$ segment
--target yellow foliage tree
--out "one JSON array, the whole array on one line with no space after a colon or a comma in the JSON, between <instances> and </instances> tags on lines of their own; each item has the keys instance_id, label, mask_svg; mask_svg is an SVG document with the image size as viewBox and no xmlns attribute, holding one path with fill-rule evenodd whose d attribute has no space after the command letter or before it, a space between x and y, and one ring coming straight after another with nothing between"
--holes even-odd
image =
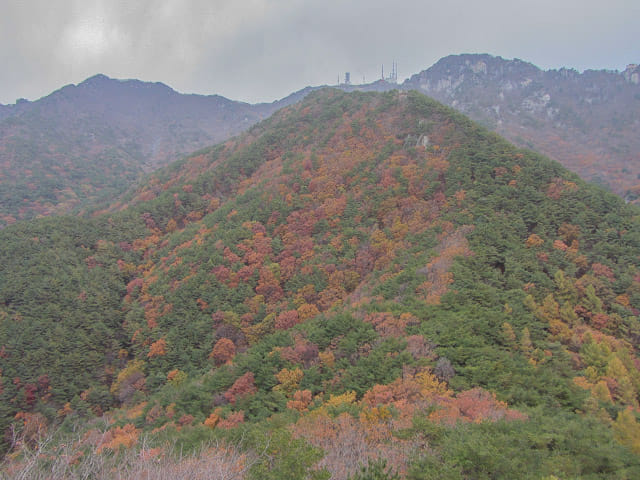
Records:
<instances>
[{"instance_id":1,"label":"yellow foliage tree","mask_svg":"<svg viewBox=\"0 0 640 480\"><path fill-rule=\"evenodd\" d=\"M434 374L429 370L425 370L415 375L415 379L421 390L421 394L426 397L433 395L437 395L450 396L451 394L447 387L446 383L440 382Z\"/></svg>"},{"instance_id":2,"label":"yellow foliage tree","mask_svg":"<svg viewBox=\"0 0 640 480\"><path fill-rule=\"evenodd\" d=\"M544 245L544 240L539 236L536 234L531 234L525 243L528 249L529 248L541 246L543 243Z\"/></svg>"},{"instance_id":3,"label":"yellow foliage tree","mask_svg":"<svg viewBox=\"0 0 640 480\"><path fill-rule=\"evenodd\" d=\"M336 407L344 405L351 405L355 403L356 399L356 395L355 391L349 391L339 395L330 395L330 398L324 403L324 407Z\"/></svg>"},{"instance_id":4,"label":"yellow foliage tree","mask_svg":"<svg viewBox=\"0 0 640 480\"><path fill-rule=\"evenodd\" d=\"M303 377L303 371L299 368L292 369L288 369L284 368L279 373L275 375L277 380L279 381L279 385L274 386L274 390L283 392L287 395L291 394L299 388L299 384Z\"/></svg>"},{"instance_id":5,"label":"yellow foliage tree","mask_svg":"<svg viewBox=\"0 0 640 480\"><path fill-rule=\"evenodd\" d=\"M319 352L318 357L321 362L323 367L325 367L329 369L333 368L335 364L335 357L333 353L329 350L321 352Z\"/></svg>"},{"instance_id":6,"label":"yellow foliage tree","mask_svg":"<svg viewBox=\"0 0 640 480\"><path fill-rule=\"evenodd\" d=\"M615 421L612 426L615 439L620 443L629 447L635 454L640 454L640 426L637 421L635 416L629 408L618 413L617 419Z\"/></svg>"}]
</instances>

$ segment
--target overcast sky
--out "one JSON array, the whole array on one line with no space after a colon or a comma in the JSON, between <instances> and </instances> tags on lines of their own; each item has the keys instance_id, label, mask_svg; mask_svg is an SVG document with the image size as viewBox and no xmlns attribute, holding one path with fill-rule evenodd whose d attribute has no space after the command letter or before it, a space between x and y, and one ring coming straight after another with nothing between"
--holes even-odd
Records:
<instances>
[{"instance_id":1,"label":"overcast sky","mask_svg":"<svg viewBox=\"0 0 640 480\"><path fill-rule=\"evenodd\" d=\"M428 67L445 55L463 53L486 53L529 61L544 69L564 67L623 70L628 63L640 63L640 0L320 0L0 0L0 104L14 103L20 97L35 100L66 84L79 82L99 72L114 78L136 78L148 81L160 81L184 93L220 94L232 99L254 102L275 100L307 85L335 84L349 70L354 84L379 78L382 63L389 73L393 59L398 63L399 81Z\"/></svg>"}]
</instances>

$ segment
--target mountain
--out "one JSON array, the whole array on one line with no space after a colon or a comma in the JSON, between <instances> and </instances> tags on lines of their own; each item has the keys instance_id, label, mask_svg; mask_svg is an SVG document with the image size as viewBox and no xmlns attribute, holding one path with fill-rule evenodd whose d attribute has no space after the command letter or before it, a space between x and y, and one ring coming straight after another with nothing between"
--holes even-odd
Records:
<instances>
[{"instance_id":1,"label":"mountain","mask_svg":"<svg viewBox=\"0 0 640 480\"><path fill-rule=\"evenodd\" d=\"M269 105L253 105L232 101L218 95L208 96L180 94L162 83L148 83L135 80L115 80L102 75L96 75L77 85L69 85L35 102L23 100L0 109L0 225L35 216L68 212L118 195L139 179L141 174L162 166L179 156L233 136L269 115L277 108Z\"/></svg>"},{"instance_id":2,"label":"mountain","mask_svg":"<svg viewBox=\"0 0 640 480\"><path fill-rule=\"evenodd\" d=\"M110 79L98 74L78 85L69 85L35 102L20 100L14 105L0 107L0 226L36 216L91 210L121 194L146 174L178 157L235 135L281 108L295 103L320 87L307 87L273 103L251 105L217 96L183 95L160 83ZM340 85L344 91L387 91L393 89L416 89L454 107L521 146L532 148L557 160L586 179L606 186L629 201L635 201L638 194L640 140L637 135L640 111L639 67L631 64L625 72L587 71L581 74L573 70L545 71L520 60L506 60L488 55L460 55L443 58L432 67L412 77L400 85L381 80L365 85Z\"/></svg>"},{"instance_id":3,"label":"mountain","mask_svg":"<svg viewBox=\"0 0 640 480\"><path fill-rule=\"evenodd\" d=\"M60 470L67 475L190 478L224 470L245 479L325 478L451 478L637 478L640 473L640 426L636 420L639 398L640 226L637 209L536 153L516 147L453 110L416 92L350 93L327 89L312 93L235 138L203 150L154 173L112 212L91 218L55 217L19 223L0 230L0 427L6 432L4 450L14 449L3 471L25 478L47 477Z\"/></svg>"},{"instance_id":4,"label":"mountain","mask_svg":"<svg viewBox=\"0 0 640 480\"><path fill-rule=\"evenodd\" d=\"M519 145L534 149L555 159L587 180L602 184L629 200L635 200L640 190L640 138L637 134L640 128L640 66L631 65L623 72L586 70L582 73L569 69L543 71L534 65L517 59L509 60L488 55L466 54L445 57L428 69L413 76L402 84L402 88L415 89L455 108Z\"/></svg>"}]
</instances>

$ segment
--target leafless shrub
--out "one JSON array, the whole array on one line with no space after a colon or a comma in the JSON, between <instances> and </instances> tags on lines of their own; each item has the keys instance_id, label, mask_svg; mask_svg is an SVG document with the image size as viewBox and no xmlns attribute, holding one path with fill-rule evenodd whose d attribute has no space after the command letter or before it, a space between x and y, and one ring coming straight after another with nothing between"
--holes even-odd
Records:
<instances>
[{"instance_id":1,"label":"leafless shrub","mask_svg":"<svg viewBox=\"0 0 640 480\"><path fill-rule=\"evenodd\" d=\"M137 447L117 452L98 452L100 436L104 436L106 430L89 435L77 433L62 444L54 433L43 437L33 446L25 445L6 459L0 467L0 479L5 480L121 480L244 480L248 471L264 455L242 449L242 440L234 444L222 442L213 442L204 446L196 452L187 455L180 452L175 452L171 446L153 448L149 446L146 437L142 439Z\"/></svg>"}]
</instances>

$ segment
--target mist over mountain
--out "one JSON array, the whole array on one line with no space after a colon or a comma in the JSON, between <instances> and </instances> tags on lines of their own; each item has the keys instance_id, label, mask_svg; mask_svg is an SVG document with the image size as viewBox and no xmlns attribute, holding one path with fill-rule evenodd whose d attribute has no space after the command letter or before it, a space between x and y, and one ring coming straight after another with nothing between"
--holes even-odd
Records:
<instances>
[{"instance_id":1,"label":"mist over mountain","mask_svg":"<svg viewBox=\"0 0 640 480\"><path fill-rule=\"evenodd\" d=\"M68 212L96 201L119 195L143 174L204 146L219 142L244 130L272 112L275 108L265 105L253 106L221 97L181 94L160 83L147 83L135 80L114 80L98 74L77 85L69 85L35 102L22 101L0 109L0 215L4 224L34 216Z\"/></svg>"}]
</instances>

